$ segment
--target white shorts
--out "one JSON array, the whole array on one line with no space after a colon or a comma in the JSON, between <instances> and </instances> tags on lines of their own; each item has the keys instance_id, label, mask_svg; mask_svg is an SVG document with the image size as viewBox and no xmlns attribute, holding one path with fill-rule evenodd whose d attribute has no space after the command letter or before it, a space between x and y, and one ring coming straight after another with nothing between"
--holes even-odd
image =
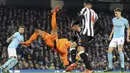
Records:
<instances>
[{"instance_id":1,"label":"white shorts","mask_svg":"<svg viewBox=\"0 0 130 73\"><path fill-rule=\"evenodd\" d=\"M13 56L17 57L16 50L17 49L12 48L8 48L8 57L11 58L9 57Z\"/></svg>"},{"instance_id":2,"label":"white shorts","mask_svg":"<svg viewBox=\"0 0 130 73\"><path fill-rule=\"evenodd\" d=\"M112 47L116 48L118 45L124 45L124 38L113 38L110 43L109 46L109 48Z\"/></svg>"}]
</instances>

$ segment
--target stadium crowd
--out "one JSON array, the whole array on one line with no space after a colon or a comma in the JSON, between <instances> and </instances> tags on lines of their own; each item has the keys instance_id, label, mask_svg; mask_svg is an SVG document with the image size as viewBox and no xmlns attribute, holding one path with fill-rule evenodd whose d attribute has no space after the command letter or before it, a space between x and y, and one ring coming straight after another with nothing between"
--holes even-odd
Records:
<instances>
[{"instance_id":1,"label":"stadium crowd","mask_svg":"<svg viewBox=\"0 0 130 73\"><path fill-rule=\"evenodd\" d=\"M25 40L29 39L29 38L37 28L50 32L51 30L51 14L50 9L31 9L13 8L9 8L2 6L0 6L0 49L0 66L6 61L8 57L7 50L8 44L6 43L6 39L16 31L19 25L24 25L25 27L25 32L24 36ZM44 44L44 40L43 42L40 37L37 40L32 43L30 47L26 48L24 48L21 46L20 45L17 49L17 52L18 56L17 56L19 61L18 65L13 68L15 69L51 69L64 69L62 62L60 59L60 57L55 50L51 50L49 47ZM100 24L100 26L96 26L95 24L95 28L100 28L98 34L96 34L94 38L91 42L89 46L89 53L90 61L92 61L92 65L93 69L101 70L106 68L107 66L107 49L110 41L108 38L111 31L112 25L111 19L115 16L114 15L110 13L106 13L100 12L98 13L99 17L99 19L97 23L98 24ZM71 18L66 14L65 10L60 10L57 14L57 19L58 27L59 33L58 31L59 38L63 38L65 37L69 39L69 40L73 39L71 37L73 34L71 29L71 23L73 18L71 16ZM126 42L124 47L125 61L125 69L130 69L130 48L129 50L130 45ZM119 65L119 58L117 50L112 53L114 54L113 58L114 64L114 68L118 69ZM81 69L81 71L84 67L84 63L83 65L82 63L78 65L76 69ZM129 15L124 14L125 17L129 19Z\"/></svg>"}]
</instances>

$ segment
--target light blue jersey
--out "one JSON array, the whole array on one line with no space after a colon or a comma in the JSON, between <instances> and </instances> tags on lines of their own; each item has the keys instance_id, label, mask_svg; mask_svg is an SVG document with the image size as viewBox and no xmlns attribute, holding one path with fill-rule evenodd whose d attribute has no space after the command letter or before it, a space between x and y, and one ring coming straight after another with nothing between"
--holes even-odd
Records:
<instances>
[{"instance_id":1,"label":"light blue jersey","mask_svg":"<svg viewBox=\"0 0 130 73\"><path fill-rule=\"evenodd\" d=\"M23 34L22 36L19 32L15 32L17 33L14 33L12 40L8 47L9 48L15 48L16 50L17 46L21 43L20 42L24 41L24 39Z\"/></svg>"},{"instance_id":2,"label":"light blue jersey","mask_svg":"<svg viewBox=\"0 0 130 73\"><path fill-rule=\"evenodd\" d=\"M114 33L113 38L124 38L125 34L125 27L128 28L129 27L128 20L122 17L122 18L119 19L115 18L112 19L113 24L114 28Z\"/></svg>"}]
</instances>

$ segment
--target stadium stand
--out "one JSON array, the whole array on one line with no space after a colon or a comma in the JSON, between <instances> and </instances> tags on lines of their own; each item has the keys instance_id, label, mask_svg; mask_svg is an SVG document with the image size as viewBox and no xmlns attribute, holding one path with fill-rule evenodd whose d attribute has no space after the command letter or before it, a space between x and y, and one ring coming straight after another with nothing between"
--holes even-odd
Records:
<instances>
[{"instance_id":1,"label":"stadium stand","mask_svg":"<svg viewBox=\"0 0 130 73\"><path fill-rule=\"evenodd\" d=\"M39 10L37 9L31 9L13 8L8 8L5 6L0 6L0 34L0 42L0 66L6 61L8 56L7 51L7 45L9 45L5 42L7 38L8 37L16 31L18 26L20 25L24 25L25 27L25 32L24 37L25 35L25 40L29 39L29 38L34 31L38 28L46 31L49 32L51 31L51 15L50 11L52 10L44 9ZM41 39L40 36L37 40L32 43L30 47L26 48L19 46L17 50L18 52L18 57L19 61L18 65L13 68L15 69L37 69L53 70L64 69L64 68L60 59L60 56L54 51L44 44L44 41L39 40ZM95 24L95 27L99 27L101 28L94 38L91 42L89 50L90 60L92 63L93 69L98 70L106 69L105 68L107 65L107 56L106 54L109 42L108 38L111 30L112 24L111 20L114 15L113 15L110 13L99 12L98 15L99 15L99 19L98 24L101 26L96 26ZM71 40L71 36L73 35L71 28L70 24L74 18L68 16L64 11L65 10L60 10L58 14L57 13L58 27L60 32L59 33L59 38L64 37L65 37ZM130 47L130 44L126 43L125 44L124 52L125 56L125 68L126 70L130 70L130 49L127 48ZM118 53L116 52L114 52L114 56L113 57L115 69L118 69L119 65L119 60ZM84 64L79 64L76 69L81 69L81 71L84 67ZM125 17L129 19L130 15L128 14L124 14Z\"/></svg>"}]
</instances>

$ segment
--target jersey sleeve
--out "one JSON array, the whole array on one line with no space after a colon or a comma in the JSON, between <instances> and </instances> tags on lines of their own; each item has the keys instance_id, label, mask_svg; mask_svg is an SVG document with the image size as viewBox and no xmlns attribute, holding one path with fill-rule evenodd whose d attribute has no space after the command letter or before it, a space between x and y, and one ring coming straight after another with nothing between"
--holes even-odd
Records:
<instances>
[{"instance_id":1,"label":"jersey sleeve","mask_svg":"<svg viewBox=\"0 0 130 73\"><path fill-rule=\"evenodd\" d=\"M95 14L95 21L97 21L99 17L98 16L96 12Z\"/></svg>"},{"instance_id":2,"label":"jersey sleeve","mask_svg":"<svg viewBox=\"0 0 130 73\"><path fill-rule=\"evenodd\" d=\"M129 23L127 19L125 22L125 27L128 28L129 27Z\"/></svg>"},{"instance_id":3,"label":"jersey sleeve","mask_svg":"<svg viewBox=\"0 0 130 73\"><path fill-rule=\"evenodd\" d=\"M24 36L22 39L22 42L24 42Z\"/></svg>"},{"instance_id":4,"label":"jersey sleeve","mask_svg":"<svg viewBox=\"0 0 130 73\"><path fill-rule=\"evenodd\" d=\"M80 13L80 15L86 15L87 13L87 8L83 8Z\"/></svg>"},{"instance_id":5,"label":"jersey sleeve","mask_svg":"<svg viewBox=\"0 0 130 73\"><path fill-rule=\"evenodd\" d=\"M111 24L114 28L114 22L115 18L112 19L112 24Z\"/></svg>"},{"instance_id":6,"label":"jersey sleeve","mask_svg":"<svg viewBox=\"0 0 130 73\"><path fill-rule=\"evenodd\" d=\"M95 23L98 19L98 16L96 12L93 10L92 9L93 13L92 18L94 21Z\"/></svg>"},{"instance_id":7,"label":"jersey sleeve","mask_svg":"<svg viewBox=\"0 0 130 73\"><path fill-rule=\"evenodd\" d=\"M19 34L17 32L13 34L13 38L14 38Z\"/></svg>"},{"instance_id":8,"label":"jersey sleeve","mask_svg":"<svg viewBox=\"0 0 130 73\"><path fill-rule=\"evenodd\" d=\"M114 23L114 17L112 20L112 26Z\"/></svg>"}]
</instances>

